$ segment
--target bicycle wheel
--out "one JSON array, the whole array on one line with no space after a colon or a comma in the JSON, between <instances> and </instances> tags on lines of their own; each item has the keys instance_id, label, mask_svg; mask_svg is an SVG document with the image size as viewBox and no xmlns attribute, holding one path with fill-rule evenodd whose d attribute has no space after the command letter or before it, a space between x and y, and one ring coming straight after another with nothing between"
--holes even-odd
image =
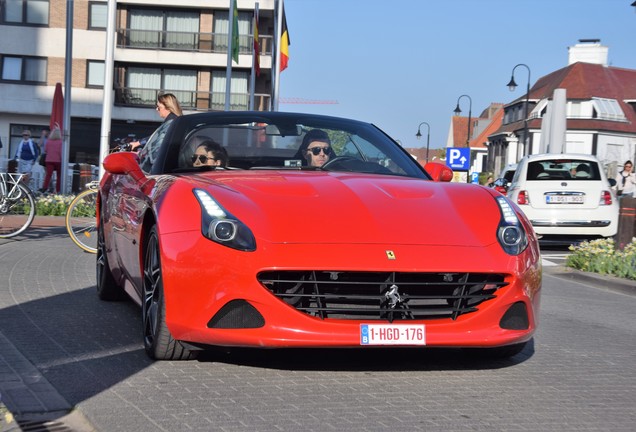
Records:
<instances>
[{"instance_id":1,"label":"bicycle wheel","mask_svg":"<svg viewBox=\"0 0 636 432\"><path fill-rule=\"evenodd\" d=\"M96 212L97 190L89 189L82 192L74 198L69 207L66 214L66 227L69 234L74 243L86 252L93 253L97 252Z\"/></svg>"},{"instance_id":2,"label":"bicycle wheel","mask_svg":"<svg viewBox=\"0 0 636 432\"><path fill-rule=\"evenodd\" d=\"M4 195L0 196L0 238L8 238L13 237L21 233L29 227L33 221L35 216L35 200L31 192L27 187L20 183L5 182L5 186Z\"/></svg>"}]
</instances>

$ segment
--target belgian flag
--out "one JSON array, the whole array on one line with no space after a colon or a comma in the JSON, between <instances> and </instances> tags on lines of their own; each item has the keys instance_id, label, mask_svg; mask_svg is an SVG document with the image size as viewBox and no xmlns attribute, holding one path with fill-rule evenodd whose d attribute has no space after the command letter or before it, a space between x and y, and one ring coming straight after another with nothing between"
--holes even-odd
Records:
<instances>
[{"instance_id":1,"label":"belgian flag","mask_svg":"<svg viewBox=\"0 0 636 432\"><path fill-rule=\"evenodd\" d=\"M280 70L281 72L287 68L289 59L289 46L291 45L286 20L285 12L283 7L282 20L281 32L280 47Z\"/></svg>"}]
</instances>

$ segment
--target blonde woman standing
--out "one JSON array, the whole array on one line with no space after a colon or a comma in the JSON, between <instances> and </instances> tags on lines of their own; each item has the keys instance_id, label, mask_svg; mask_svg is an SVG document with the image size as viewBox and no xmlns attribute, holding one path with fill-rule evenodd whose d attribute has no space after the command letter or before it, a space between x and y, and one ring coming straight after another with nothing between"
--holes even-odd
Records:
<instances>
[{"instance_id":1,"label":"blonde woman standing","mask_svg":"<svg viewBox=\"0 0 636 432\"><path fill-rule=\"evenodd\" d=\"M59 193L61 184L61 170L62 148L63 144L60 129L55 127L51 132L45 144L43 151L46 155L46 173L42 189L40 189L40 192L44 192L48 191L49 185L53 172L56 171L56 182L55 193Z\"/></svg>"}]
</instances>

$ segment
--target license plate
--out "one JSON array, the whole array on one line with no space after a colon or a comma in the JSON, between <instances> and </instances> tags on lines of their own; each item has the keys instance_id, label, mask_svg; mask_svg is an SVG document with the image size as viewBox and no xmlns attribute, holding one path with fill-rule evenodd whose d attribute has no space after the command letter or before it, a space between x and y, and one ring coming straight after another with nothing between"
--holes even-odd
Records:
<instances>
[{"instance_id":1,"label":"license plate","mask_svg":"<svg viewBox=\"0 0 636 432\"><path fill-rule=\"evenodd\" d=\"M360 345L426 345L425 334L425 325L389 324L361 324L360 329Z\"/></svg>"},{"instance_id":2,"label":"license plate","mask_svg":"<svg viewBox=\"0 0 636 432\"><path fill-rule=\"evenodd\" d=\"M584 195L546 195L546 203L549 204L584 204Z\"/></svg>"}]
</instances>

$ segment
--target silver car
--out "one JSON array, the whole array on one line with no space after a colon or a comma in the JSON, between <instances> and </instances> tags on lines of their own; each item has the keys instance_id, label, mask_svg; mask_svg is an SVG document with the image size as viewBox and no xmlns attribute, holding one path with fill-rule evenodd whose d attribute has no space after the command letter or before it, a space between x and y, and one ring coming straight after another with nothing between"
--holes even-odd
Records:
<instances>
[{"instance_id":1,"label":"silver car","mask_svg":"<svg viewBox=\"0 0 636 432\"><path fill-rule=\"evenodd\" d=\"M577 154L540 154L527 156L520 161L508 191L507 196L521 208L532 224L537 234L544 238L586 238L614 236L617 232L619 206L615 195L611 188L615 183L615 179L608 179L600 162L593 155Z\"/></svg>"}]
</instances>

